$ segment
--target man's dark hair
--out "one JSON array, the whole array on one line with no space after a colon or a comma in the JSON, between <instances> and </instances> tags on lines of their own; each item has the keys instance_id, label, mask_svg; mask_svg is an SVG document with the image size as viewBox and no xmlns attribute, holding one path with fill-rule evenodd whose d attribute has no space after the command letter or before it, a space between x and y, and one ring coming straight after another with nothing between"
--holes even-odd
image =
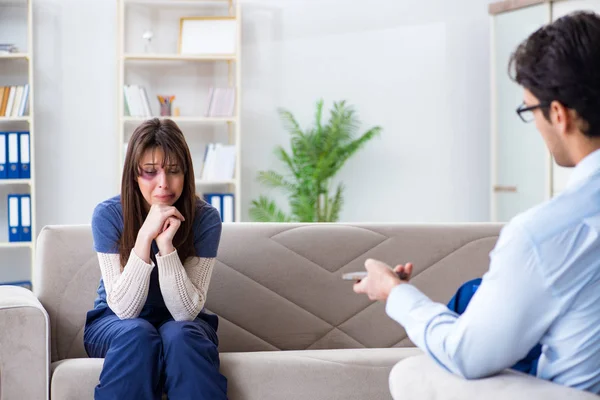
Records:
<instances>
[{"instance_id":1,"label":"man's dark hair","mask_svg":"<svg viewBox=\"0 0 600 400\"><path fill-rule=\"evenodd\" d=\"M514 81L527 89L539 99L540 103L549 105L553 101L557 101L566 107L575 111L581 120L579 128L588 137L600 137L600 16L589 12L577 12L563 17L539 29L522 42L512 55L509 65L509 73ZM542 110L545 117L549 120L549 108L545 106Z\"/></svg>"}]
</instances>

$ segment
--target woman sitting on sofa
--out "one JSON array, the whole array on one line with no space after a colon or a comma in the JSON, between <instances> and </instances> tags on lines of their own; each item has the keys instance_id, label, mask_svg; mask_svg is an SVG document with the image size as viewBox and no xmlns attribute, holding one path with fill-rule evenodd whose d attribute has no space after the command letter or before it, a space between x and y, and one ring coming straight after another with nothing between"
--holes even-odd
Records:
<instances>
[{"instance_id":1,"label":"woman sitting on sofa","mask_svg":"<svg viewBox=\"0 0 600 400\"><path fill-rule=\"evenodd\" d=\"M93 214L92 227L95 250L98 254L102 276L94 309L88 312L84 333L84 344L89 357L105 358L99 383L95 390L95 399L160 399L163 391L172 399L226 399L227 380L219 371L218 339L216 334L218 317L203 312L208 287L221 235L221 220L217 210L196 196L194 175L190 152L182 133L174 121L154 119L139 125L129 141L122 178L121 194L99 204Z\"/></svg>"}]
</instances>

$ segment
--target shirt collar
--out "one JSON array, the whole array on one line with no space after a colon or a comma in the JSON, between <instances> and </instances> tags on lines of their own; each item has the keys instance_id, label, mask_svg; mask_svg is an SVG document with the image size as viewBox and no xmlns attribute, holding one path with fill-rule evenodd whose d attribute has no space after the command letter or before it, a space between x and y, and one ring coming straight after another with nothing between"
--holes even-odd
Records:
<instances>
[{"instance_id":1,"label":"shirt collar","mask_svg":"<svg viewBox=\"0 0 600 400\"><path fill-rule=\"evenodd\" d=\"M577 164L573 170L571 175L569 179L567 187L570 187L579 183L585 180L595 173L600 170L600 149L593 152L588 155Z\"/></svg>"}]
</instances>

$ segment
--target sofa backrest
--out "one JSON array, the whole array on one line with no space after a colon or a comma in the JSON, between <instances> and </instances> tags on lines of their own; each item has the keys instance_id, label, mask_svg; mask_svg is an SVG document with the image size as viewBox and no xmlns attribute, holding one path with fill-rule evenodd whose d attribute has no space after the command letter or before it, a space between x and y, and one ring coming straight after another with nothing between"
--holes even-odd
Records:
<instances>
[{"instance_id":1,"label":"sofa backrest","mask_svg":"<svg viewBox=\"0 0 600 400\"><path fill-rule=\"evenodd\" d=\"M342 273L363 270L364 261L370 257L392 264L414 262L413 283L436 301L447 302L463 281L482 276L489 266L488 254L495 244L501 227L494 224L449 225L236 223L224 224L220 247L208 294L207 309L220 316L219 335L221 352L253 351L407 346L412 345L402 328L386 316L383 304L370 302L365 296L353 294L352 283L341 279ZM93 248L90 226L46 226L39 235L34 278L34 290L50 315L52 361L86 356L82 341L86 312L92 307L100 277L98 261Z\"/></svg>"}]
</instances>

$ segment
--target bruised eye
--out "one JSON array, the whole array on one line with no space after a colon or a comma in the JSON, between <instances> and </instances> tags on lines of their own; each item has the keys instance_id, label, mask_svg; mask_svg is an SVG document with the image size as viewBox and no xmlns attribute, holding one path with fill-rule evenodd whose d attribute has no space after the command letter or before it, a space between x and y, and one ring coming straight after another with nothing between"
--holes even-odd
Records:
<instances>
[{"instance_id":1,"label":"bruised eye","mask_svg":"<svg viewBox=\"0 0 600 400\"><path fill-rule=\"evenodd\" d=\"M140 175L144 178L151 178L155 176L156 176L157 172L156 169L142 169Z\"/></svg>"}]
</instances>

